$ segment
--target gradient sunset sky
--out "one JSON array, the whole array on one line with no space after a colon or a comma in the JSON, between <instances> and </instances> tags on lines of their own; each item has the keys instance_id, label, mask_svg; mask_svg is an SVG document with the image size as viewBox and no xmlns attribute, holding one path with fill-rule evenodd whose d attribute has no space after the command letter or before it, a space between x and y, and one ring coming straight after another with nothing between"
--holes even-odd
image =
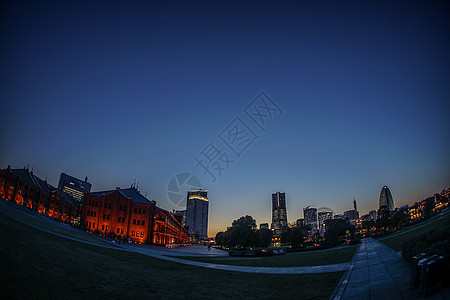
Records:
<instances>
[{"instance_id":1,"label":"gradient sunset sky","mask_svg":"<svg viewBox=\"0 0 450 300\"><path fill-rule=\"evenodd\" d=\"M209 235L225 229L235 219L248 213L260 223L271 221L271 193L285 191L290 223L303 216L303 207L328 207L339 213L353 208L354 197L362 214L378 207L378 197L383 185L389 185L396 206L411 204L450 186L450 56L450 11L446 1L361 2L357 1L329 2L315 1L292 4L272 1L212 3L208 2L82 1L3 1L1 5L1 67L0 71L1 119L0 168L30 166L38 176L57 186L61 171L80 178L88 176L94 191L128 187L136 180L142 193L167 210L183 208L168 198L168 183L178 173L194 174L208 192L210 203ZM234 162L213 182L194 161L211 141ZM256 138L238 157L220 138L237 118L249 128ZM262 129L243 111L262 90L280 110Z\"/></svg>"}]
</instances>

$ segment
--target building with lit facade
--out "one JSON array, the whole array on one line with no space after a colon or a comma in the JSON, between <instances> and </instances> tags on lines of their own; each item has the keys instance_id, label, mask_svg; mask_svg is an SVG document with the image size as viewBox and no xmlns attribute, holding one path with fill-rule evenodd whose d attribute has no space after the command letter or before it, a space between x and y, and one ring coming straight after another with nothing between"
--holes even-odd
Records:
<instances>
[{"instance_id":1,"label":"building with lit facade","mask_svg":"<svg viewBox=\"0 0 450 300\"><path fill-rule=\"evenodd\" d=\"M91 188L91 183L89 183L87 177L86 177L84 181L80 179L71 176L64 173L61 173L58 185L58 189L70 195L78 201L82 203L84 194L90 192Z\"/></svg>"},{"instance_id":2,"label":"building with lit facade","mask_svg":"<svg viewBox=\"0 0 450 300\"><path fill-rule=\"evenodd\" d=\"M317 215L317 208L310 208L309 206L303 209L304 219L305 225L306 225L310 226L312 230L316 230L318 229L317 220L318 222Z\"/></svg>"},{"instance_id":3,"label":"building with lit facade","mask_svg":"<svg viewBox=\"0 0 450 300\"><path fill-rule=\"evenodd\" d=\"M81 222L85 230L95 233L111 237L123 239L128 239L133 242L140 243L168 245L166 244L184 244L189 242L189 234L187 230L176 217L169 212L156 206L156 202L149 200L140 193L134 186L125 189L117 188L115 190L103 191L85 194L84 202L82 211Z\"/></svg>"},{"instance_id":4,"label":"building with lit facade","mask_svg":"<svg viewBox=\"0 0 450 300\"><path fill-rule=\"evenodd\" d=\"M189 234L198 238L207 238L208 226L208 215L209 203L207 194L207 190L201 190L197 190L187 191L186 214L186 219L185 223L189 230Z\"/></svg>"},{"instance_id":5,"label":"building with lit facade","mask_svg":"<svg viewBox=\"0 0 450 300\"><path fill-rule=\"evenodd\" d=\"M388 187L385 184L382 189L380 193L379 202L379 207L380 209L383 205L384 206L388 207L390 211L393 211L395 207L394 208L394 203L392 195Z\"/></svg>"},{"instance_id":6,"label":"building with lit facade","mask_svg":"<svg viewBox=\"0 0 450 300\"><path fill-rule=\"evenodd\" d=\"M288 228L287 215L286 202L285 193L276 192L278 193L272 194L272 220L271 229L274 230L274 235L281 235L283 231Z\"/></svg>"},{"instance_id":7,"label":"building with lit facade","mask_svg":"<svg viewBox=\"0 0 450 300\"><path fill-rule=\"evenodd\" d=\"M80 203L70 195L50 185L47 181L40 178L27 168L19 169L12 169L9 165L8 168L0 170L0 196L7 200L28 208L33 211L42 214L60 222L74 224L78 224L80 215Z\"/></svg>"}]
</instances>

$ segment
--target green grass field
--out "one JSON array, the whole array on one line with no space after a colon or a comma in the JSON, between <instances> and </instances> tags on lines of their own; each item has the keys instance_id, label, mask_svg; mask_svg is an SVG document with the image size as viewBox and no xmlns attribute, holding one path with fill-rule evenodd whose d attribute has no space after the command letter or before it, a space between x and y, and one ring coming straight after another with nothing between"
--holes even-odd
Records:
<instances>
[{"instance_id":1,"label":"green grass field","mask_svg":"<svg viewBox=\"0 0 450 300\"><path fill-rule=\"evenodd\" d=\"M270 275L239 273L194 267L160 260L139 254L123 252L119 250L107 249L70 240L47 233L20 223L0 213L0 270L0 283L3 298L98 298L102 297L151 299L166 298L188 299L197 298L251 298L266 299L270 298L297 299L329 299L344 272L325 274L305 275Z\"/></svg>"},{"instance_id":2,"label":"green grass field","mask_svg":"<svg viewBox=\"0 0 450 300\"><path fill-rule=\"evenodd\" d=\"M93 243L102 245L115 246L111 243L109 243L96 238L96 236L79 230L74 230L68 225L62 225L58 223L43 216L38 215L34 213L23 207L19 207L15 204L9 203L2 199L0 199L0 209L9 215L23 222L60 234L70 237Z\"/></svg>"},{"instance_id":3,"label":"green grass field","mask_svg":"<svg viewBox=\"0 0 450 300\"><path fill-rule=\"evenodd\" d=\"M379 241L383 243L392 249L396 251L400 251L403 243L413 238L422 234L436 229L441 227L446 223L450 222L450 213L441 217L434 218L431 220L419 223L413 226L407 227L400 231L389 236L385 238L383 237L379 238Z\"/></svg>"},{"instance_id":4,"label":"green grass field","mask_svg":"<svg viewBox=\"0 0 450 300\"><path fill-rule=\"evenodd\" d=\"M351 260L356 250L357 246L352 246L350 247L333 250L294 253L285 255L265 257L249 258L244 257L240 258L232 257L209 258L205 257L182 257L185 259L213 263L229 265L254 266L265 267L286 267L309 266L334 264L352 261Z\"/></svg>"}]
</instances>

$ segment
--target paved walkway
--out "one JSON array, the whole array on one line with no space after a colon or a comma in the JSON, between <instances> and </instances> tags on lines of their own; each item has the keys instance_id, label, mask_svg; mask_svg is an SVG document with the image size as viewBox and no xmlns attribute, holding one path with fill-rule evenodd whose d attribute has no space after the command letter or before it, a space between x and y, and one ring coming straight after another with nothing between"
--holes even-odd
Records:
<instances>
[{"instance_id":1,"label":"paved walkway","mask_svg":"<svg viewBox=\"0 0 450 300\"><path fill-rule=\"evenodd\" d=\"M399 254L378 241L371 238L363 239L354 257L349 271L343 279L336 295L334 299L396 299L418 299L417 290L414 290L410 282L412 274L412 270L402 258Z\"/></svg>"}]
</instances>

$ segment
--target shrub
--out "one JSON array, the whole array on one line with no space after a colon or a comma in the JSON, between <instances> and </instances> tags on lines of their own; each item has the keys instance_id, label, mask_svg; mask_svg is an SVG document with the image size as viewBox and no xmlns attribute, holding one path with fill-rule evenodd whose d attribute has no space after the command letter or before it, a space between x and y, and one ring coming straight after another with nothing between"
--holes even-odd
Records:
<instances>
[{"instance_id":1,"label":"shrub","mask_svg":"<svg viewBox=\"0 0 450 300\"><path fill-rule=\"evenodd\" d=\"M405 260L412 263L412 257L420 253L424 253L428 255L434 254L443 255L449 257L450 255L450 222L447 222L442 228L435 230L430 231L416 237L403 243L402 248L402 255Z\"/></svg>"}]
</instances>

